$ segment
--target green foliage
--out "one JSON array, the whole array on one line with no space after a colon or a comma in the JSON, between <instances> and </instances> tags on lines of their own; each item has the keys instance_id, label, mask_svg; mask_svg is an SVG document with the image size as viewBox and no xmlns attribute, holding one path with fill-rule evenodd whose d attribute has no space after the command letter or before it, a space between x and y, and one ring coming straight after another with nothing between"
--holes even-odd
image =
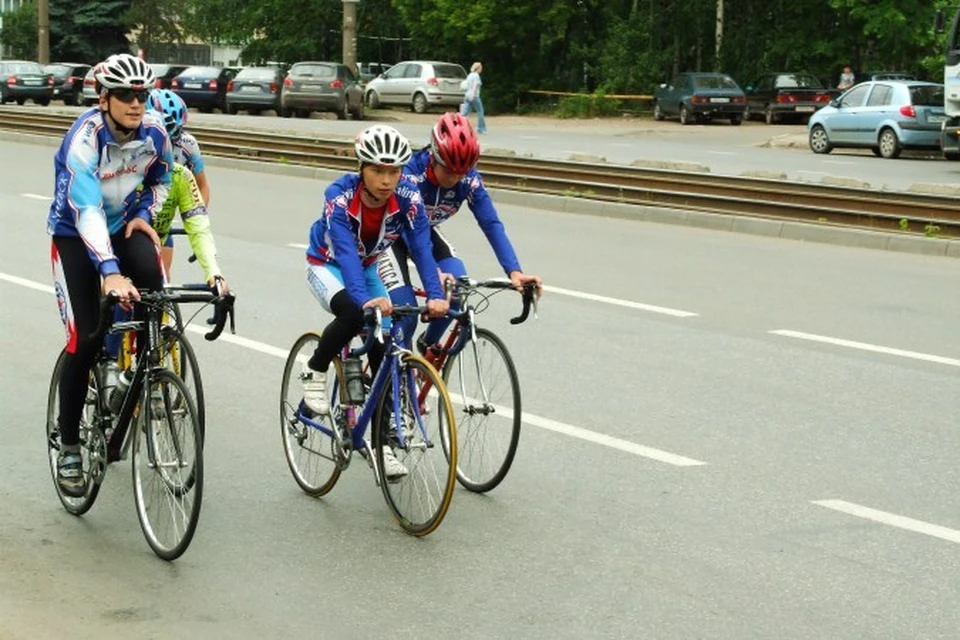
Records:
<instances>
[{"instance_id":1,"label":"green foliage","mask_svg":"<svg viewBox=\"0 0 960 640\"><path fill-rule=\"evenodd\" d=\"M0 44L11 48L13 57L22 59L33 60L37 58L38 33L36 5L32 2L27 2L14 11L4 12L3 17L3 28L0 32Z\"/></svg>"},{"instance_id":2,"label":"green foliage","mask_svg":"<svg viewBox=\"0 0 960 640\"><path fill-rule=\"evenodd\" d=\"M128 28L122 18L130 8L131 0L50 0L49 5L50 22L51 60L64 60L79 62L95 63L114 53L131 51L126 35Z\"/></svg>"},{"instance_id":3,"label":"green foliage","mask_svg":"<svg viewBox=\"0 0 960 640\"><path fill-rule=\"evenodd\" d=\"M185 9L185 3L181 0L132 0L129 8L121 17L122 23L133 29L137 29L137 44L144 54L145 59L150 60L150 52L154 43L165 43L182 42L185 37L179 23L179 17Z\"/></svg>"},{"instance_id":4,"label":"green foliage","mask_svg":"<svg viewBox=\"0 0 960 640\"><path fill-rule=\"evenodd\" d=\"M608 98L601 93L596 93L589 95L565 97L560 99L556 114L558 118L592 118L619 115L621 105L620 101Z\"/></svg>"}]
</instances>

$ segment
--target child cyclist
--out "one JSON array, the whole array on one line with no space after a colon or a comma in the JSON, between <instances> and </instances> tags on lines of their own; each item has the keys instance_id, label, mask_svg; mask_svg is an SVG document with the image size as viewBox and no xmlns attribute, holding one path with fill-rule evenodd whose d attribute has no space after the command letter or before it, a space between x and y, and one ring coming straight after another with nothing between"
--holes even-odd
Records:
<instances>
[{"instance_id":1,"label":"child cyclist","mask_svg":"<svg viewBox=\"0 0 960 640\"><path fill-rule=\"evenodd\" d=\"M197 140L188 132L183 129L187 121L188 115L187 106L180 96L167 89L154 89L150 92L147 108L158 113L162 118L173 146L173 153L175 162L189 169L196 181L203 204L208 207L210 203L209 185L205 172L205 165ZM174 249L173 236L168 236L164 241L162 252L164 267L169 275L172 263Z\"/></svg>"},{"instance_id":2,"label":"child cyclist","mask_svg":"<svg viewBox=\"0 0 960 640\"><path fill-rule=\"evenodd\" d=\"M413 155L404 170L418 185L431 226L431 239L433 255L445 277L457 278L466 275L466 268L447 239L440 233L438 226L458 212L465 201L495 253L500 264L515 289L522 291L525 284L533 283L540 290L542 283L539 276L524 274L516 255L478 171L474 168L480 154L479 141L468 119L457 113L445 113L431 131L431 145ZM401 239L380 257L379 273L394 304L414 304L415 298L407 265L407 247ZM437 345L450 322L450 318L439 318L430 322L426 331L417 341L418 350L423 353L428 345ZM404 335L411 337L416 325L416 317L404 317Z\"/></svg>"},{"instance_id":3,"label":"child cyclist","mask_svg":"<svg viewBox=\"0 0 960 640\"><path fill-rule=\"evenodd\" d=\"M408 141L393 127L378 125L364 130L355 139L355 152L359 162L359 172L344 175L325 190L323 213L311 228L307 260L307 279L311 290L323 308L336 317L324 330L314 354L304 365L302 375L305 405L315 414L329 413L329 404L326 388L327 370L332 360L363 328L364 309L379 308L384 315L392 313L392 303L377 273L377 259L395 240L402 239L414 260L427 293L427 312L432 318L444 315L449 307L442 290L436 263L431 255L429 224L417 186L402 174L403 166L412 156ZM400 478L408 471L388 447L383 453L387 478ZM371 369L375 373L384 356L382 345L376 341L368 357Z\"/></svg>"}]
</instances>

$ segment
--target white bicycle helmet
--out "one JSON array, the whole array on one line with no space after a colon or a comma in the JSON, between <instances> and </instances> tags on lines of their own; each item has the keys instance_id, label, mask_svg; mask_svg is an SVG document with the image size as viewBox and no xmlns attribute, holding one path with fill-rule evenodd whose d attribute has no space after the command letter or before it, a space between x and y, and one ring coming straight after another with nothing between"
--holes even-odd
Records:
<instances>
[{"instance_id":1,"label":"white bicycle helmet","mask_svg":"<svg viewBox=\"0 0 960 640\"><path fill-rule=\"evenodd\" d=\"M405 137L391 126L377 125L364 130L355 138L355 152L359 162L385 166L402 166L410 160L412 153L409 143Z\"/></svg>"},{"instance_id":2,"label":"white bicycle helmet","mask_svg":"<svg viewBox=\"0 0 960 640\"><path fill-rule=\"evenodd\" d=\"M130 54L121 53L112 55L98 65L94 73L94 78L101 90L120 89L136 89L153 88L155 80L155 74L149 65L139 58Z\"/></svg>"}]
</instances>

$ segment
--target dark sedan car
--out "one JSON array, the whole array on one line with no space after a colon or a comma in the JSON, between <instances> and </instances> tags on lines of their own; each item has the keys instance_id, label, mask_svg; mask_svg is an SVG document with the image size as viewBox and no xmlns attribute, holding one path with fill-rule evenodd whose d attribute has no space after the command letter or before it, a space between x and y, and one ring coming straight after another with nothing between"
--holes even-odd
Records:
<instances>
[{"instance_id":1,"label":"dark sedan car","mask_svg":"<svg viewBox=\"0 0 960 640\"><path fill-rule=\"evenodd\" d=\"M0 104L13 101L22 106L29 99L43 106L49 105L53 96L54 84L53 76L45 72L39 63L28 61L4 60L0 62Z\"/></svg>"},{"instance_id":2,"label":"dark sedan car","mask_svg":"<svg viewBox=\"0 0 960 640\"><path fill-rule=\"evenodd\" d=\"M243 69L228 83L226 97L227 111L231 114L235 114L239 110L245 110L249 113L255 115L265 110L274 110L279 116L280 110L280 99L283 76L282 70L276 67L248 67Z\"/></svg>"},{"instance_id":3,"label":"dark sedan car","mask_svg":"<svg viewBox=\"0 0 960 640\"><path fill-rule=\"evenodd\" d=\"M156 77L154 88L159 89L170 89L172 81L175 77L187 69L189 65L177 64L173 64L151 63L150 66Z\"/></svg>"},{"instance_id":4,"label":"dark sedan car","mask_svg":"<svg viewBox=\"0 0 960 640\"><path fill-rule=\"evenodd\" d=\"M720 73L701 73L687 72L678 74L669 84L662 84L654 95L654 119L659 120L676 115L684 125L704 120L721 119L728 119L732 125L741 125L745 106L745 94L730 76Z\"/></svg>"},{"instance_id":5,"label":"dark sedan car","mask_svg":"<svg viewBox=\"0 0 960 640\"><path fill-rule=\"evenodd\" d=\"M294 113L307 118L312 111L321 111L334 112L338 119L345 119L351 114L356 120L362 120L364 115L363 92L356 77L346 65L333 62L298 62L291 67L281 89L281 115L288 118Z\"/></svg>"},{"instance_id":6,"label":"dark sedan car","mask_svg":"<svg viewBox=\"0 0 960 640\"><path fill-rule=\"evenodd\" d=\"M192 66L186 69L174 78L171 83L171 89L181 97L188 107L197 107L201 112L210 113L215 107L225 113L227 109L225 97L229 81L233 79L240 69L233 67Z\"/></svg>"},{"instance_id":7,"label":"dark sedan car","mask_svg":"<svg viewBox=\"0 0 960 640\"><path fill-rule=\"evenodd\" d=\"M792 120L806 122L812 114L829 103L832 98L839 94L838 90L829 89L816 77L807 73L784 72L764 74L746 88L747 108L746 118L763 117L766 123L771 125L786 120Z\"/></svg>"},{"instance_id":8,"label":"dark sedan car","mask_svg":"<svg viewBox=\"0 0 960 640\"><path fill-rule=\"evenodd\" d=\"M52 99L63 101L65 105L78 105L82 97L83 79L92 66L86 64L78 63L59 62L48 64L43 67L44 72L53 76L53 94Z\"/></svg>"}]
</instances>

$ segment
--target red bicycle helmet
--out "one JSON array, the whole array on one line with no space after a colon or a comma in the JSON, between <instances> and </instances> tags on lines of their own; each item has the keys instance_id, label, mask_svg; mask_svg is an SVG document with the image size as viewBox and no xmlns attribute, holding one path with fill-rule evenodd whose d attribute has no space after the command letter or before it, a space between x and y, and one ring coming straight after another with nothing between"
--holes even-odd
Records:
<instances>
[{"instance_id":1,"label":"red bicycle helmet","mask_svg":"<svg viewBox=\"0 0 960 640\"><path fill-rule=\"evenodd\" d=\"M439 163L452 172L458 174L465 174L474 167L480 157L480 148L478 139L468 119L457 113L445 113L440 119L432 130L431 139L432 156Z\"/></svg>"}]
</instances>

